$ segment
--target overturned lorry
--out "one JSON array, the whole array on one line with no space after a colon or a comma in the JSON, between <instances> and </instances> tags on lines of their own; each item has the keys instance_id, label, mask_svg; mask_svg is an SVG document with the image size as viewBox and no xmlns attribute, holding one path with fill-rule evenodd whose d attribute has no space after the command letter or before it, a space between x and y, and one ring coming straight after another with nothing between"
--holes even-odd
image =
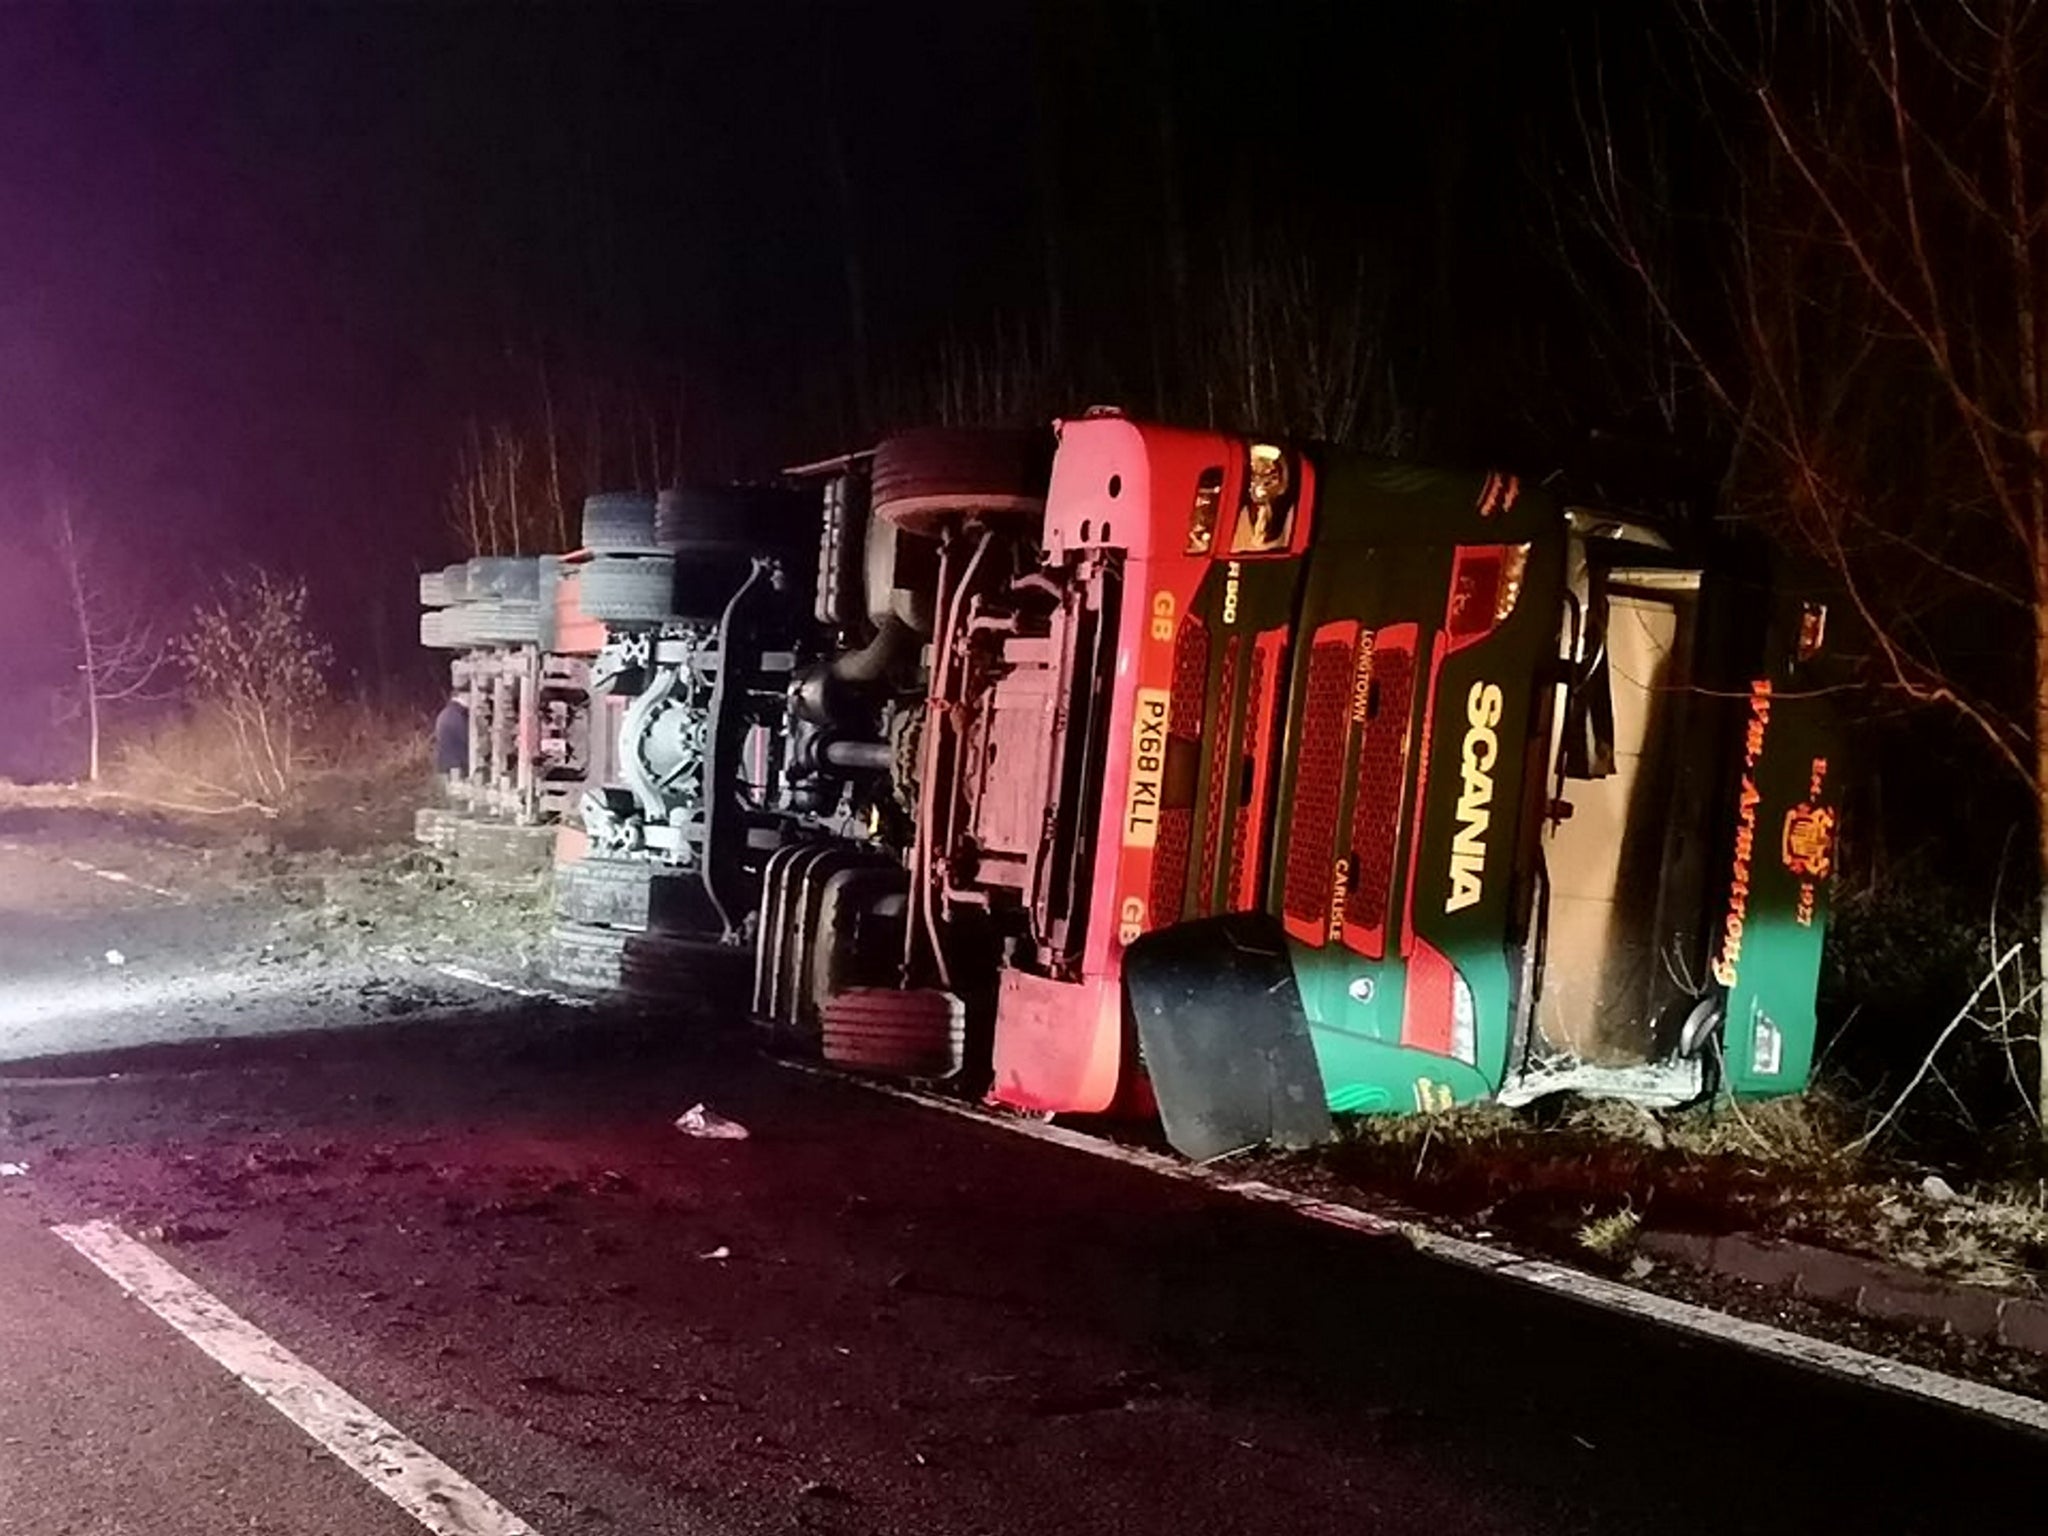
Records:
<instances>
[{"instance_id":1,"label":"overturned lorry","mask_svg":"<svg viewBox=\"0 0 2048 1536\"><path fill-rule=\"evenodd\" d=\"M1165 428L1099 412L1037 435L921 431L797 473L822 491L809 561L786 533L712 576L688 623L654 601L592 663L598 686L628 694L620 754L629 780L584 797L594 858L567 882L668 890L669 926L752 959L754 1012L782 1044L865 1070L964 1078L1022 1111L1157 1114L1174 1146L1193 1157L1327 1136L1334 1116L1579 1091L1659 1104L1798 1091L1809 1072L1839 773L1811 678L1825 651L1826 616L1737 547L1563 500L1507 475L1447 473L1305 445Z\"/></svg>"}]
</instances>

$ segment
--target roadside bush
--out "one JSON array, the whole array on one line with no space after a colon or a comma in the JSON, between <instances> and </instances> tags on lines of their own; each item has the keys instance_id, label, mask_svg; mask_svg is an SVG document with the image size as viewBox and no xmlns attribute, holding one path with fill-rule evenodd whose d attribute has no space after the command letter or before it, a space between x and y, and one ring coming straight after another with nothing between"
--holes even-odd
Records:
<instances>
[{"instance_id":1,"label":"roadside bush","mask_svg":"<svg viewBox=\"0 0 2048 1536\"><path fill-rule=\"evenodd\" d=\"M188 674L186 701L194 719L221 732L231 748L233 769L227 785L256 803L276 810L291 801L306 763L305 736L328 695L326 675L333 653L309 622L305 581L257 569L227 578L214 598L196 609L189 629L172 648Z\"/></svg>"},{"instance_id":2,"label":"roadside bush","mask_svg":"<svg viewBox=\"0 0 2048 1536\"><path fill-rule=\"evenodd\" d=\"M1917 861L1894 869L1881 878L1845 879L1837 893L1823 978L1824 1079L1834 1091L1862 1107L1874 1123L1927 1062L1925 1073L1885 1130L1889 1150L1974 1176L2032 1162L2039 1153L2033 1105L2035 976L2029 891L2007 889L1996 911L1974 905ZM1996 963L2017 942L2021 950L1987 983Z\"/></svg>"},{"instance_id":3,"label":"roadside bush","mask_svg":"<svg viewBox=\"0 0 2048 1536\"><path fill-rule=\"evenodd\" d=\"M269 816L315 807L332 812L363 811L384 825L416 804L430 771L429 710L421 705L347 697L326 699L304 716L294 735L292 776L284 799L270 800L248 770L244 746L217 712L201 705L169 713L125 731L115 743L106 785L113 792L161 806L201 814L257 813Z\"/></svg>"}]
</instances>

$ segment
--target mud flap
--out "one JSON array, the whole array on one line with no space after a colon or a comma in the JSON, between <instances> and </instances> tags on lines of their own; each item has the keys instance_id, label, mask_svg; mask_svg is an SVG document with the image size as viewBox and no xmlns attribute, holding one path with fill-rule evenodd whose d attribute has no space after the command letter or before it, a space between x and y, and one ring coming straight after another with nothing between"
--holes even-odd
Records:
<instances>
[{"instance_id":1,"label":"mud flap","mask_svg":"<svg viewBox=\"0 0 2048 1536\"><path fill-rule=\"evenodd\" d=\"M1167 1138L1177 1151L1198 1162L1265 1143L1284 1148L1301 1148L1332 1139L1333 1123L1281 924L1265 914L1237 914L1183 924L1138 937L1124 952L1124 982L1146 1068Z\"/></svg>"}]
</instances>

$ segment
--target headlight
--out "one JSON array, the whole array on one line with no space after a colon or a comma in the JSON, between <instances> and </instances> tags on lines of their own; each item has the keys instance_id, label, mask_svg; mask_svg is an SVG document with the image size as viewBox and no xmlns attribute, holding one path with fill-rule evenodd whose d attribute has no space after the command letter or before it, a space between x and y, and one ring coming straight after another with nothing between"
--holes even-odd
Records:
<instances>
[{"instance_id":1,"label":"headlight","mask_svg":"<svg viewBox=\"0 0 2048 1536\"><path fill-rule=\"evenodd\" d=\"M1449 1050L1451 1055L1469 1065L1476 1065L1476 1004L1470 987L1462 975L1452 970L1452 1020Z\"/></svg>"},{"instance_id":2,"label":"headlight","mask_svg":"<svg viewBox=\"0 0 2048 1536\"><path fill-rule=\"evenodd\" d=\"M1532 545L1525 543L1503 549L1502 565L1495 605L1494 621L1497 626L1508 618L1518 602Z\"/></svg>"}]
</instances>

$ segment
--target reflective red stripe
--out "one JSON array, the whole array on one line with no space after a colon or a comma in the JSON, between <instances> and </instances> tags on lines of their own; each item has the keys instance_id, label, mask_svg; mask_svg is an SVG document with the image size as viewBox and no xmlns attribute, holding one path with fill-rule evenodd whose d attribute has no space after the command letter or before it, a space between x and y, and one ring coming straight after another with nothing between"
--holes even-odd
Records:
<instances>
[{"instance_id":1,"label":"reflective red stripe","mask_svg":"<svg viewBox=\"0 0 2048 1536\"><path fill-rule=\"evenodd\" d=\"M1243 763L1249 770L1249 792L1238 806L1232 845L1229 895L1234 911L1254 911L1262 908L1260 888L1274 752L1275 717L1282 701L1277 682L1286 647L1287 631L1281 627L1261 632L1255 639L1244 718Z\"/></svg>"},{"instance_id":2,"label":"reflective red stripe","mask_svg":"<svg viewBox=\"0 0 2048 1536\"><path fill-rule=\"evenodd\" d=\"M1237 758L1231 749L1237 732L1233 710L1242 640L1235 632L1226 641L1214 709L1209 712L1210 731L1222 733L1210 756L1210 778L1206 798L1199 873L1194 899L1195 915L1207 915L1214 910L1216 876L1224 832L1225 810L1237 788Z\"/></svg>"},{"instance_id":3,"label":"reflective red stripe","mask_svg":"<svg viewBox=\"0 0 2048 1536\"><path fill-rule=\"evenodd\" d=\"M1361 724L1350 835L1355 870L1344 926L1344 942L1349 949L1373 959L1383 958L1411 743L1419 626L1411 623L1382 628L1373 638L1371 710Z\"/></svg>"}]
</instances>

